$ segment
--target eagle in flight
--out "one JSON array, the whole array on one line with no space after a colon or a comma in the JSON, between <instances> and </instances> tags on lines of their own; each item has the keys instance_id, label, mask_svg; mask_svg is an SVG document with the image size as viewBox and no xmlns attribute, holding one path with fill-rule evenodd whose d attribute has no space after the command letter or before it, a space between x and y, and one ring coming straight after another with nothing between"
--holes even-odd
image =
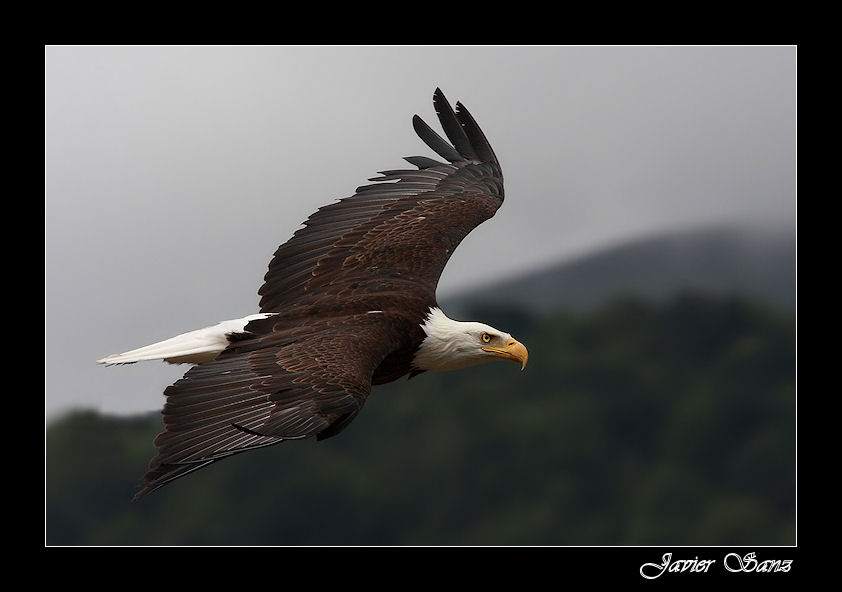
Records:
<instances>
[{"instance_id":1,"label":"eagle in flight","mask_svg":"<svg viewBox=\"0 0 842 592\"><path fill-rule=\"evenodd\" d=\"M492 217L505 200L501 167L483 132L461 102L453 109L439 88L432 99L447 142L416 114L413 119L414 132L446 162L422 156L405 157L414 169L383 170L349 197L320 208L273 254L260 291L260 313L180 335L164 341L97 361L111 366L155 359L195 365L164 391L166 402L162 411L165 430L155 438L156 451L135 500L178 478L229 456L284 441L314 436L319 440L337 435L359 414L373 386L430 370L453 370L495 360L512 360L526 367L528 350L509 334L482 323L451 320L437 305L436 286L450 255L473 228Z\"/></svg>"}]
</instances>

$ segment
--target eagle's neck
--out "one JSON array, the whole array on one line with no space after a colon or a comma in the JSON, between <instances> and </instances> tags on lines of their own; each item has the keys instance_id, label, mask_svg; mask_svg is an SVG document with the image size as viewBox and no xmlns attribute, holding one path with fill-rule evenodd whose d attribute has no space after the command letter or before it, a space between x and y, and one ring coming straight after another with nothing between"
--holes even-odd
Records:
<instances>
[{"instance_id":1,"label":"eagle's neck","mask_svg":"<svg viewBox=\"0 0 842 592\"><path fill-rule=\"evenodd\" d=\"M426 335L414 356L412 362L413 367L419 370L454 370L481 363L475 357L468 341L464 338L476 323L456 321L446 316L438 307L433 307L429 312L421 326Z\"/></svg>"}]
</instances>

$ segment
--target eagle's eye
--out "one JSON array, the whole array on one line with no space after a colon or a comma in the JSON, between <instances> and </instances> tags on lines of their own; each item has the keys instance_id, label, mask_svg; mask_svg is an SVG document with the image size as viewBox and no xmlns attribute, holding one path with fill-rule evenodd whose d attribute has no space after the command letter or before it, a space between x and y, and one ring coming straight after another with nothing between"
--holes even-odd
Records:
<instances>
[{"instance_id":1,"label":"eagle's eye","mask_svg":"<svg viewBox=\"0 0 842 592\"><path fill-rule=\"evenodd\" d=\"M486 332L481 335L481 338L484 343L488 343L492 340L492 336L488 333Z\"/></svg>"}]
</instances>

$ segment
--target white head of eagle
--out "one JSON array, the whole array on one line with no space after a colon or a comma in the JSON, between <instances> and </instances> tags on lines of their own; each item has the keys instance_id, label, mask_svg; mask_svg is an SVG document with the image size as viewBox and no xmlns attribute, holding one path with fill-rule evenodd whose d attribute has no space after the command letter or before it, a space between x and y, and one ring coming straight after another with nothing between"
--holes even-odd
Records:
<instances>
[{"instance_id":1,"label":"white head of eagle","mask_svg":"<svg viewBox=\"0 0 842 592\"><path fill-rule=\"evenodd\" d=\"M436 307L431 309L422 327L426 335L413 359L413 366L420 370L454 370L501 359L508 359L521 363L521 369L525 368L528 360L528 352L525 346L516 340L509 334L482 323L456 321L449 318L440 308Z\"/></svg>"}]
</instances>

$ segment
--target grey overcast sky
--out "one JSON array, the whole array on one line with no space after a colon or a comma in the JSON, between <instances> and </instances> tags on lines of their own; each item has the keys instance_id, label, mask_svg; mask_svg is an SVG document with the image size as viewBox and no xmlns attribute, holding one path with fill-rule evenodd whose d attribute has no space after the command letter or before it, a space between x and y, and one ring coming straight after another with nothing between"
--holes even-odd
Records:
<instances>
[{"instance_id":1,"label":"grey overcast sky","mask_svg":"<svg viewBox=\"0 0 842 592\"><path fill-rule=\"evenodd\" d=\"M93 360L257 310L257 292L271 255L317 207L349 195L379 170L404 166L403 155L433 155L413 133L410 117L417 113L439 130L430 98L438 85L452 102L464 101L485 132L503 165L507 200L496 216L473 232L456 251L439 284L441 296L654 232L736 222L758 228L795 229L796 183L796 48L791 46L687 47L379 47L331 46L95 47L51 46L45 48L45 413L47 420L68 408L83 406L121 414L162 408L162 390L187 369L156 362L111 368L97 367Z\"/></svg>"}]
</instances>

